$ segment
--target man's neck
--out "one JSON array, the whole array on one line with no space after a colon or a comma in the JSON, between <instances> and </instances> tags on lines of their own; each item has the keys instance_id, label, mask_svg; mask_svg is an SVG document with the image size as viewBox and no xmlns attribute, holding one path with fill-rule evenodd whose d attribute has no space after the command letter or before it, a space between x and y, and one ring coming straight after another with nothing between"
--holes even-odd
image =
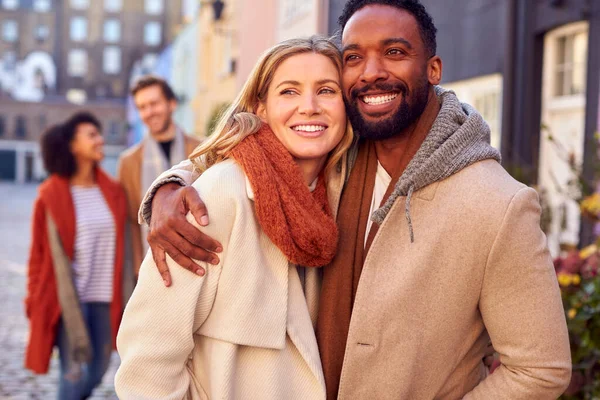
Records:
<instances>
[{"instance_id":1,"label":"man's neck","mask_svg":"<svg viewBox=\"0 0 600 400\"><path fill-rule=\"evenodd\" d=\"M152 137L158 142L167 142L172 140L175 138L176 132L177 129L175 124L171 121L168 127L164 130L158 133L152 133Z\"/></svg>"},{"instance_id":2,"label":"man's neck","mask_svg":"<svg viewBox=\"0 0 600 400\"><path fill-rule=\"evenodd\" d=\"M418 150L425 139L439 112L441 106L434 91L430 90L428 101L424 111L415 123L392 138L380 140L374 142L378 161L390 176L394 176L396 170L402 163L403 158L410 156L411 159Z\"/></svg>"}]
</instances>

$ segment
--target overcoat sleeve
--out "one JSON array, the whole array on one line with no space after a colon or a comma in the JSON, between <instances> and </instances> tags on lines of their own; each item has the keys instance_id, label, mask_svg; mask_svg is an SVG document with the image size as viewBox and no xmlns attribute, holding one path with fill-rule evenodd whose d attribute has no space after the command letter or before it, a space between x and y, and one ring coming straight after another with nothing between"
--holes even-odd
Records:
<instances>
[{"instance_id":1,"label":"overcoat sleeve","mask_svg":"<svg viewBox=\"0 0 600 400\"><path fill-rule=\"evenodd\" d=\"M554 267L547 247L546 238L540 228L540 216L541 210L536 192L530 188L522 188L514 196L507 210L488 258L481 290L479 307L494 347L499 354L502 365L463 398L467 400L484 399L554 399L561 395L569 384L571 369L570 347L564 312Z\"/></svg>"}]
</instances>

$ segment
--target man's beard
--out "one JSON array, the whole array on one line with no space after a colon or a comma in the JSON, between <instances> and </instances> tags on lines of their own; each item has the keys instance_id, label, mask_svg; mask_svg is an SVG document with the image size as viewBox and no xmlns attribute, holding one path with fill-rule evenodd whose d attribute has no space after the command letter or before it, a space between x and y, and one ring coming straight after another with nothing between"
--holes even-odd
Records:
<instances>
[{"instance_id":1,"label":"man's beard","mask_svg":"<svg viewBox=\"0 0 600 400\"><path fill-rule=\"evenodd\" d=\"M155 131L151 131L152 136L159 138L165 134L167 132L171 125L171 115L169 115L169 117L165 120L160 129L159 129Z\"/></svg>"},{"instance_id":2,"label":"man's beard","mask_svg":"<svg viewBox=\"0 0 600 400\"><path fill-rule=\"evenodd\" d=\"M411 104L408 103L407 99L411 93L406 85L400 82L395 84L385 83L377 83L366 86L360 89L353 89L350 94L351 99L344 98L348 117L355 133L362 138L374 140L384 140L395 136L407 128L417 120L424 111L428 101L429 83L426 77L423 82L415 88L412 94L413 100ZM359 96L373 90L377 90L383 92L397 92L398 96L402 96L401 104L392 116L386 118L382 118L372 122L366 120L361 114L358 107Z\"/></svg>"}]
</instances>

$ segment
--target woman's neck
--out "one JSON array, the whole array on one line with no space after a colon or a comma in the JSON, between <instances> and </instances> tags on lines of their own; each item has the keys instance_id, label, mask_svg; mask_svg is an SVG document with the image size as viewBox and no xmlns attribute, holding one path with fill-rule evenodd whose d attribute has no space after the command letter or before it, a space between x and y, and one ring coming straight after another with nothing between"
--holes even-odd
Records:
<instances>
[{"instance_id":1,"label":"woman's neck","mask_svg":"<svg viewBox=\"0 0 600 400\"><path fill-rule=\"evenodd\" d=\"M320 159L297 159L295 160L301 171L303 175L306 185L309 186L313 183L320 173L324 167L327 157L324 157Z\"/></svg>"},{"instance_id":2,"label":"woman's neck","mask_svg":"<svg viewBox=\"0 0 600 400\"><path fill-rule=\"evenodd\" d=\"M96 185L95 174L95 163L90 161L77 161L77 170L74 175L70 179L70 184L74 186L81 186L88 187Z\"/></svg>"}]
</instances>

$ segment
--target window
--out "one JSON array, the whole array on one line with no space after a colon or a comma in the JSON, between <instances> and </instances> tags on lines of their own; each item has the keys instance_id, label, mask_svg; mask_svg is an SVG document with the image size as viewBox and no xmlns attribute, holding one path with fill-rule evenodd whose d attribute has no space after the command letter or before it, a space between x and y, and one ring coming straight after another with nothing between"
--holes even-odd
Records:
<instances>
[{"instance_id":1,"label":"window","mask_svg":"<svg viewBox=\"0 0 600 400\"><path fill-rule=\"evenodd\" d=\"M34 0L33 5L33 7L34 11L39 12L46 12L50 11L51 7L51 0Z\"/></svg>"},{"instance_id":2,"label":"window","mask_svg":"<svg viewBox=\"0 0 600 400\"><path fill-rule=\"evenodd\" d=\"M21 139L26 137L26 120L24 116L21 115L16 117L15 132L15 137L20 138L22 138Z\"/></svg>"},{"instance_id":3,"label":"window","mask_svg":"<svg viewBox=\"0 0 600 400\"><path fill-rule=\"evenodd\" d=\"M144 0L144 8L146 13L152 15L160 15L163 11L163 0Z\"/></svg>"},{"instance_id":4,"label":"window","mask_svg":"<svg viewBox=\"0 0 600 400\"><path fill-rule=\"evenodd\" d=\"M6 9L14 10L18 8L19 6L19 0L2 0L2 7Z\"/></svg>"},{"instance_id":5,"label":"window","mask_svg":"<svg viewBox=\"0 0 600 400\"><path fill-rule=\"evenodd\" d=\"M87 68L88 60L86 51L81 49L74 49L69 52L68 59L68 71L69 75L75 77L79 77L84 76L87 72Z\"/></svg>"},{"instance_id":6,"label":"window","mask_svg":"<svg viewBox=\"0 0 600 400\"><path fill-rule=\"evenodd\" d=\"M491 131L491 136L492 144L499 149L500 143L500 135L499 128L501 124L501 98L500 91L492 90L488 90L473 94L473 105L490 127Z\"/></svg>"},{"instance_id":7,"label":"window","mask_svg":"<svg viewBox=\"0 0 600 400\"><path fill-rule=\"evenodd\" d=\"M104 0L104 8L106 12L117 12L121 11L122 7L122 0Z\"/></svg>"},{"instance_id":8,"label":"window","mask_svg":"<svg viewBox=\"0 0 600 400\"><path fill-rule=\"evenodd\" d=\"M142 67L143 69L148 71L148 73L154 69L157 63L158 59L158 55L153 53L148 53L143 56L141 61Z\"/></svg>"},{"instance_id":9,"label":"window","mask_svg":"<svg viewBox=\"0 0 600 400\"><path fill-rule=\"evenodd\" d=\"M156 22L148 22L144 27L144 43L149 46L158 46L161 42L161 27L160 23Z\"/></svg>"},{"instance_id":10,"label":"window","mask_svg":"<svg viewBox=\"0 0 600 400\"><path fill-rule=\"evenodd\" d=\"M71 40L76 42L80 42L86 39L87 35L87 19L83 17L73 17L70 22L70 36Z\"/></svg>"},{"instance_id":11,"label":"window","mask_svg":"<svg viewBox=\"0 0 600 400\"><path fill-rule=\"evenodd\" d=\"M37 119L38 125L39 130L42 131L46 129L47 125L47 119L45 114L40 114Z\"/></svg>"},{"instance_id":12,"label":"window","mask_svg":"<svg viewBox=\"0 0 600 400\"><path fill-rule=\"evenodd\" d=\"M80 105L84 104L87 100L87 95L85 90L79 89L69 89L66 93L66 97L69 102Z\"/></svg>"},{"instance_id":13,"label":"window","mask_svg":"<svg viewBox=\"0 0 600 400\"><path fill-rule=\"evenodd\" d=\"M35 27L35 29L34 34L36 39L40 42L42 42L48 39L50 33L49 29L47 25L39 25Z\"/></svg>"},{"instance_id":14,"label":"window","mask_svg":"<svg viewBox=\"0 0 600 400\"><path fill-rule=\"evenodd\" d=\"M2 37L4 41L9 42L14 42L17 40L18 36L18 25L17 21L13 20L6 20L3 22L2 29Z\"/></svg>"},{"instance_id":15,"label":"window","mask_svg":"<svg viewBox=\"0 0 600 400\"><path fill-rule=\"evenodd\" d=\"M114 46L109 46L104 49L103 56L103 69L105 73L110 74L116 74L120 73L121 69L121 48Z\"/></svg>"},{"instance_id":16,"label":"window","mask_svg":"<svg viewBox=\"0 0 600 400\"><path fill-rule=\"evenodd\" d=\"M588 35L587 31L584 31L558 37L556 43L555 96L568 96L581 94L585 93L586 77L586 69L588 45Z\"/></svg>"},{"instance_id":17,"label":"window","mask_svg":"<svg viewBox=\"0 0 600 400\"><path fill-rule=\"evenodd\" d=\"M104 30L103 34L105 42L114 43L118 42L121 38L121 24L119 20L115 19L109 19L104 22Z\"/></svg>"},{"instance_id":18,"label":"window","mask_svg":"<svg viewBox=\"0 0 600 400\"><path fill-rule=\"evenodd\" d=\"M5 133L5 118L4 116L0 116L0 137L3 137Z\"/></svg>"},{"instance_id":19,"label":"window","mask_svg":"<svg viewBox=\"0 0 600 400\"><path fill-rule=\"evenodd\" d=\"M282 17L281 21L286 24L292 21L302 15L310 11L313 3L305 0L284 0L282 8Z\"/></svg>"},{"instance_id":20,"label":"window","mask_svg":"<svg viewBox=\"0 0 600 400\"><path fill-rule=\"evenodd\" d=\"M5 71L10 72L14 72L16 68L16 53L13 51L8 51L4 53L3 58L4 67Z\"/></svg>"},{"instance_id":21,"label":"window","mask_svg":"<svg viewBox=\"0 0 600 400\"><path fill-rule=\"evenodd\" d=\"M120 123L117 121L110 121L109 130L109 136L114 139L116 139L119 137L121 129L120 128Z\"/></svg>"},{"instance_id":22,"label":"window","mask_svg":"<svg viewBox=\"0 0 600 400\"><path fill-rule=\"evenodd\" d=\"M70 0L71 7L74 9L78 9L81 10L86 9L89 7L90 1L88 0Z\"/></svg>"}]
</instances>

